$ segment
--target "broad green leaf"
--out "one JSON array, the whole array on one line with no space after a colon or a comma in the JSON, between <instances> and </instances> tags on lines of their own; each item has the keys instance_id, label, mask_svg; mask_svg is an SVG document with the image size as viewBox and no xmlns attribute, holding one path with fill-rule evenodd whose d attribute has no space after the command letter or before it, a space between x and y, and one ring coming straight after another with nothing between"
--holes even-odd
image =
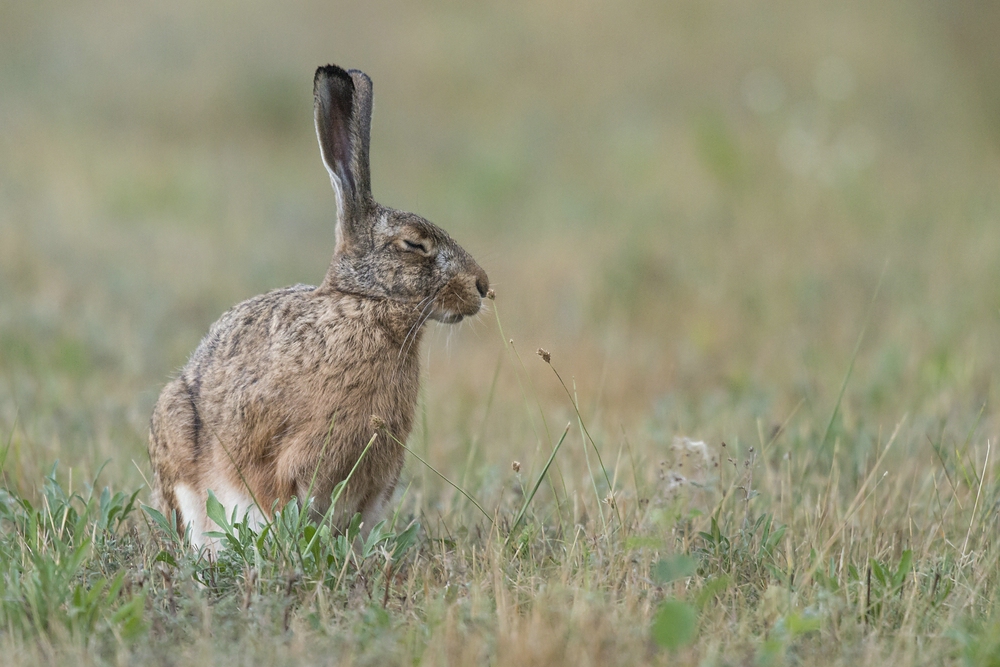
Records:
<instances>
[{"instance_id":1,"label":"broad green leaf","mask_svg":"<svg viewBox=\"0 0 1000 667\"><path fill-rule=\"evenodd\" d=\"M176 560L170 553L165 550L161 550L154 559L154 562L162 562L174 568L178 567L178 564Z\"/></svg>"},{"instance_id":2,"label":"broad green leaf","mask_svg":"<svg viewBox=\"0 0 1000 667\"><path fill-rule=\"evenodd\" d=\"M870 559L870 567L873 575L880 585L886 586L888 576L885 570L879 562L874 559Z\"/></svg>"},{"instance_id":3,"label":"broad green leaf","mask_svg":"<svg viewBox=\"0 0 1000 667\"><path fill-rule=\"evenodd\" d=\"M415 542L420 526L418 522L415 521L397 536L392 554L392 561L397 561L410 549Z\"/></svg>"},{"instance_id":4,"label":"broad green leaf","mask_svg":"<svg viewBox=\"0 0 1000 667\"><path fill-rule=\"evenodd\" d=\"M786 531L787 527L782 525L772 533L766 542L765 549L768 553L772 552L782 539Z\"/></svg>"},{"instance_id":5,"label":"broad green leaf","mask_svg":"<svg viewBox=\"0 0 1000 667\"><path fill-rule=\"evenodd\" d=\"M346 531L345 530L348 541L353 542L360 533L361 528L362 518L360 513L355 513Z\"/></svg>"},{"instance_id":6,"label":"broad green leaf","mask_svg":"<svg viewBox=\"0 0 1000 667\"><path fill-rule=\"evenodd\" d=\"M626 537L625 544L625 549L631 551L646 548L657 548L663 544L663 540L655 537L635 536Z\"/></svg>"},{"instance_id":7,"label":"broad green leaf","mask_svg":"<svg viewBox=\"0 0 1000 667\"><path fill-rule=\"evenodd\" d=\"M127 641L133 641L145 632L146 627L143 621L143 616L145 605L145 596L140 594L134 597L128 602L120 607L112 616L112 621L120 626L120 633L122 638Z\"/></svg>"},{"instance_id":8,"label":"broad green leaf","mask_svg":"<svg viewBox=\"0 0 1000 667\"><path fill-rule=\"evenodd\" d=\"M206 512L208 517L221 528L228 533L232 533L232 526L226 516L225 509L221 502L217 499L212 490L209 490L206 505Z\"/></svg>"},{"instance_id":9,"label":"broad green leaf","mask_svg":"<svg viewBox=\"0 0 1000 667\"><path fill-rule=\"evenodd\" d=\"M899 588L912 567L912 551L908 549L902 553L898 567L892 578L893 588Z\"/></svg>"},{"instance_id":10,"label":"broad green leaf","mask_svg":"<svg viewBox=\"0 0 1000 667\"><path fill-rule=\"evenodd\" d=\"M374 552L377 544L385 538L383 531L385 524L384 520L376 524L371 530L362 548L362 556L366 558L370 557Z\"/></svg>"},{"instance_id":11,"label":"broad green leaf","mask_svg":"<svg viewBox=\"0 0 1000 667\"><path fill-rule=\"evenodd\" d=\"M689 556L682 554L674 554L661 560L654 565L652 573L655 580L660 583L668 583L675 580L691 576L696 572L697 566L696 560Z\"/></svg>"},{"instance_id":12,"label":"broad green leaf","mask_svg":"<svg viewBox=\"0 0 1000 667\"><path fill-rule=\"evenodd\" d=\"M810 615L801 616L795 613L790 613L784 617L784 624L785 628L791 637L797 637L812 632L820 630L822 622L820 618Z\"/></svg>"},{"instance_id":13,"label":"broad green leaf","mask_svg":"<svg viewBox=\"0 0 1000 667\"><path fill-rule=\"evenodd\" d=\"M176 529L174 527L161 512L154 508L146 505L141 505L142 509L149 518L169 536L175 541L179 541Z\"/></svg>"},{"instance_id":14,"label":"broad green leaf","mask_svg":"<svg viewBox=\"0 0 1000 667\"><path fill-rule=\"evenodd\" d=\"M697 618L695 610L689 605L676 599L668 599L662 603L655 616L651 630L652 637L657 644L668 649L674 650L690 643L695 637Z\"/></svg>"}]
</instances>

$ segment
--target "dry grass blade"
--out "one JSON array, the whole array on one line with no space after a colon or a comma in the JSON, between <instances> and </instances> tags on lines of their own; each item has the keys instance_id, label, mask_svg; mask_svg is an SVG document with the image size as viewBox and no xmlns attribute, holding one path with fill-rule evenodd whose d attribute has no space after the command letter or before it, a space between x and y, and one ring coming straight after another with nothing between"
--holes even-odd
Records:
<instances>
[{"instance_id":1,"label":"dry grass blade","mask_svg":"<svg viewBox=\"0 0 1000 667\"><path fill-rule=\"evenodd\" d=\"M966 557L968 544L978 508L983 484L986 476L990 454L991 446L990 440L987 440L987 449L982 472L980 477L975 500L970 517L969 526L961 552L963 559Z\"/></svg>"},{"instance_id":2,"label":"dry grass blade","mask_svg":"<svg viewBox=\"0 0 1000 667\"><path fill-rule=\"evenodd\" d=\"M376 420L382 424L380 430L398 445L408 452L427 468L433 472L444 481L455 489L467 499L493 524L494 520L471 494L454 482L431 465L418 454L404 444L385 428L381 419ZM374 423L377 418L373 418Z\"/></svg>"},{"instance_id":3,"label":"dry grass blade","mask_svg":"<svg viewBox=\"0 0 1000 667\"><path fill-rule=\"evenodd\" d=\"M581 430L589 443L590 443L596 455L609 492L613 498L614 488L596 443L588 431L579 408L577 401L556 369L551 362L551 355L546 351L539 347L538 354L547 365L552 369L573 407L579 423ZM616 503L612 502L611 504L617 518L620 527L624 525L622 519L619 509Z\"/></svg>"}]
</instances>

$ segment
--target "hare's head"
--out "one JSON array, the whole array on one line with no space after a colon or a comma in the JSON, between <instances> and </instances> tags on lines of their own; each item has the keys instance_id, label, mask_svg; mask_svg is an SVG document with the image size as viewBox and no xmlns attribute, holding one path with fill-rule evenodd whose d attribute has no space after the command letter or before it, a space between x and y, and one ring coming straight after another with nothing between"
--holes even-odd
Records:
<instances>
[{"instance_id":1,"label":"hare's head","mask_svg":"<svg viewBox=\"0 0 1000 667\"><path fill-rule=\"evenodd\" d=\"M317 69L314 82L315 124L323 160L330 175L337 202L336 248L326 281L335 289L368 297L411 303L422 316L450 323L477 313L489 288L488 276L472 257L443 230L419 216L385 207L375 202L371 195L369 160L369 146L372 103L372 83L368 76L357 70L345 71L333 64Z\"/></svg>"}]
</instances>

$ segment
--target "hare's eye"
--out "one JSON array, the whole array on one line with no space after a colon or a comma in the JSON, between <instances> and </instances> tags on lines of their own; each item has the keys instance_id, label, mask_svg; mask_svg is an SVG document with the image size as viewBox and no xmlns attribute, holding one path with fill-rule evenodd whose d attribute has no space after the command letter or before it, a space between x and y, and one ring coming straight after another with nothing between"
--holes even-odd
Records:
<instances>
[{"instance_id":1,"label":"hare's eye","mask_svg":"<svg viewBox=\"0 0 1000 667\"><path fill-rule=\"evenodd\" d=\"M428 251L427 245L421 242L417 242L405 239L402 239L402 242L405 249L412 252L417 252L426 254Z\"/></svg>"}]
</instances>

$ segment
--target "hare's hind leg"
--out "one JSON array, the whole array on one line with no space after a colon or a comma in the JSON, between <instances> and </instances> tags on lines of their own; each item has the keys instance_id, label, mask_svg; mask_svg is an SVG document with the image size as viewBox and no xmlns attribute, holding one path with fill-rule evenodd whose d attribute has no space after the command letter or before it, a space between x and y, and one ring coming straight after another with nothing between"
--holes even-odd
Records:
<instances>
[{"instance_id":1,"label":"hare's hind leg","mask_svg":"<svg viewBox=\"0 0 1000 667\"><path fill-rule=\"evenodd\" d=\"M150 426L149 453L154 475L153 503L168 520L175 516L178 533L183 537L191 527L190 539L193 546L198 549L205 544L204 532L207 528L204 493L199 491L197 463L203 438L201 419L195 401L196 397L181 376L168 384L162 392L154 408Z\"/></svg>"},{"instance_id":2,"label":"hare's hind leg","mask_svg":"<svg viewBox=\"0 0 1000 667\"><path fill-rule=\"evenodd\" d=\"M364 501L359 509L362 517L362 534L366 540L368 535L374 526L385 517L385 511L391 500L395 489L395 482L386 488L375 494Z\"/></svg>"}]
</instances>

